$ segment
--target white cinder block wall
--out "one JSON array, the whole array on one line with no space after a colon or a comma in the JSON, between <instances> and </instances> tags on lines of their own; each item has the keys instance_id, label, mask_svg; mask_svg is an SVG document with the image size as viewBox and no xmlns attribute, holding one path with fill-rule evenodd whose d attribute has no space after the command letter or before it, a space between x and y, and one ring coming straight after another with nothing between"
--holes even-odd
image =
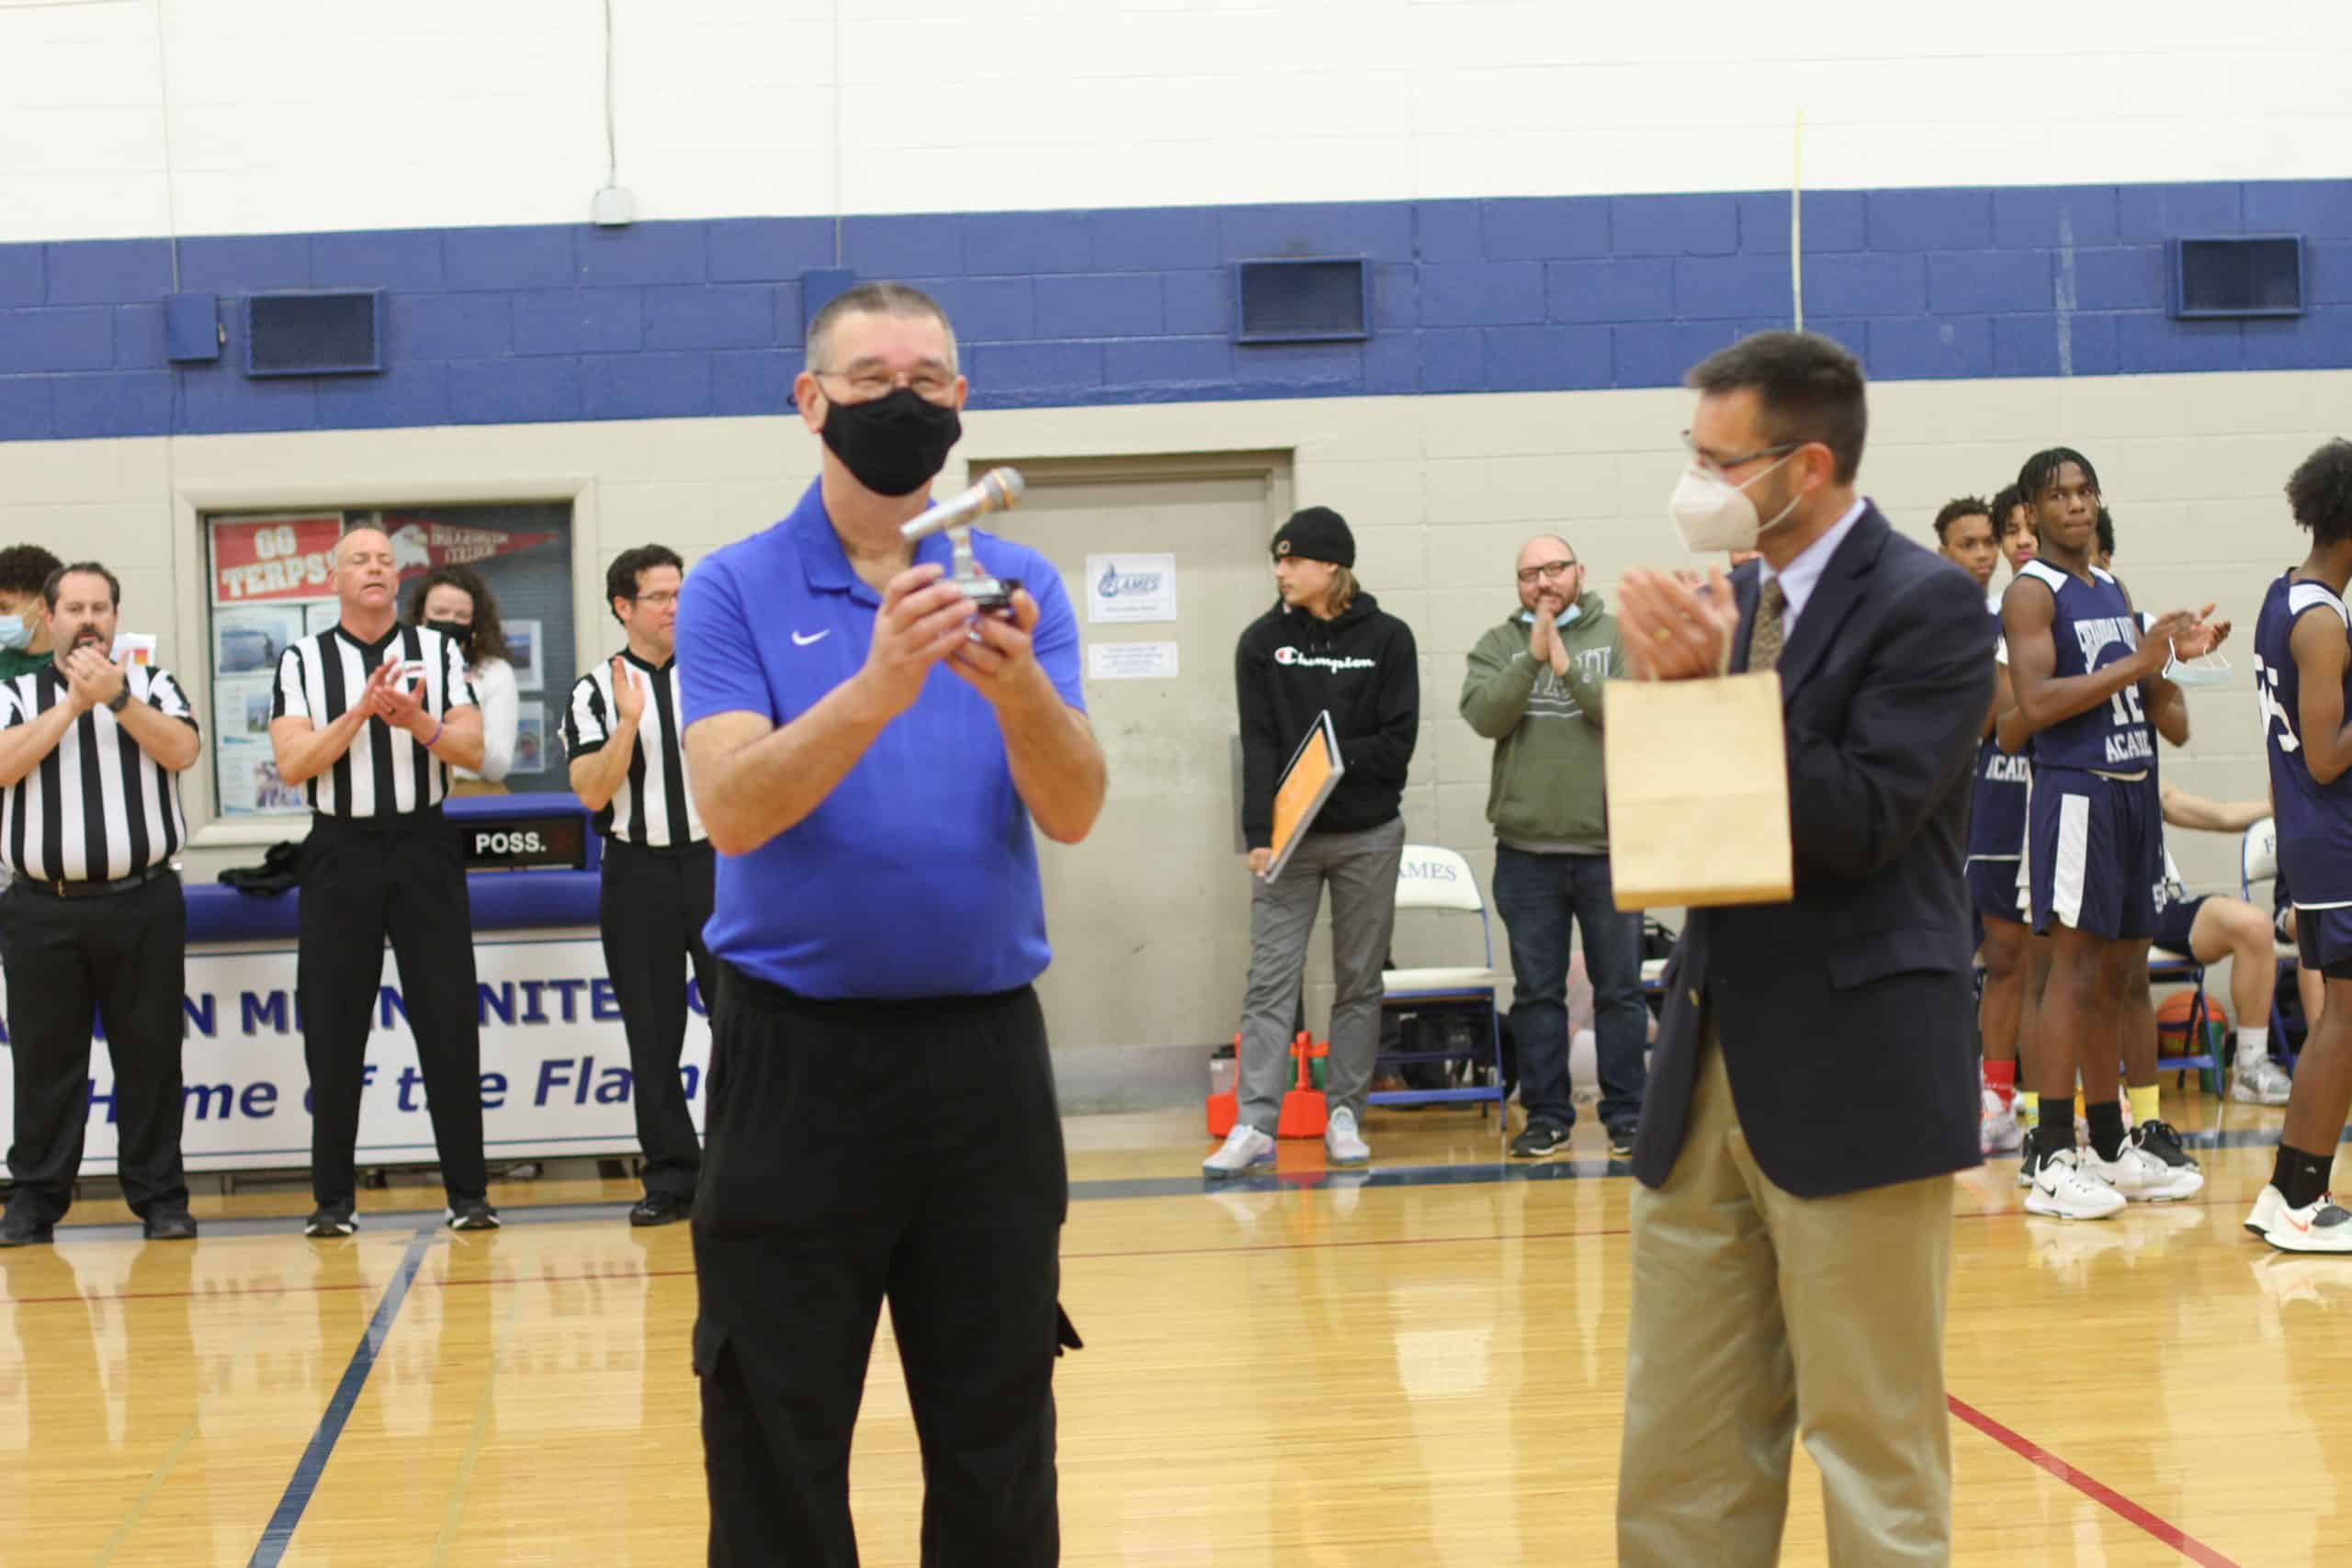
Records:
<instances>
[{"instance_id":1,"label":"white cinder block wall","mask_svg":"<svg viewBox=\"0 0 2352 1568\"><path fill-rule=\"evenodd\" d=\"M2265 8L2254 41L2221 50L2202 42L2207 12L2177 2L1984 0L1962 12L1848 0L1808 0L1779 27L1726 0L1654 7L1491 0L613 0L614 117L621 176L648 219L1785 188L1796 172L1795 118L1805 115L1803 179L1809 189L2336 177L2352 155L2352 9L2333 0L2287 0ZM580 221L606 171L603 8L598 0L427 0L321 6L309 0L125 0L66 7L0 5L0 241Z\"/></svg>"}]
</instances>

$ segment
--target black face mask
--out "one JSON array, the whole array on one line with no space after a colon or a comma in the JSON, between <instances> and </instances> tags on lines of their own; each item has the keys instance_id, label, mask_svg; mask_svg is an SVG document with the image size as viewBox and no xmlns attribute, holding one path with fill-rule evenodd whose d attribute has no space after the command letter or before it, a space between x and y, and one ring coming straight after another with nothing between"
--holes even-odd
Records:
<instances>
[{"instance_id":1,"label":"black face mask","mask_svg":"<svg viewBox=\"0 0 2352 1568\"><path fill-rule=\"evenodd\" d=\"M456 644L462 655L469 652L472 633L470 626L449 620L429 620L424 623L426 629L437 631Z\"/></svg>"},{"instance_id":2,"label":"black face mask","mask_svg":"<svg viewBox=\"0 0 2352 1568\"><path fill-rule=\"evenodd\" d=\"M955 408L933 403L903 386L879 399L855 403L829 402L820 438L865 488L885 496L902 497L922 488L939 472L961 434L959 415Z\"/></svg>"}]
</instances>

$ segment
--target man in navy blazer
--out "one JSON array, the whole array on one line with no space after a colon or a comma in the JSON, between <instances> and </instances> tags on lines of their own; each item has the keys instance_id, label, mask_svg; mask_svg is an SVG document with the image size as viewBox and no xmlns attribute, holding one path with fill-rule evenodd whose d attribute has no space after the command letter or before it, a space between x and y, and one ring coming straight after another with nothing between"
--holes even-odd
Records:
<instances>
[{"instance_id":1,"label":"man in navy blazer","mask_svg":"<svg viewBox=\"0 0 2352 1568\"><path fill-rule=\"evenodd\" d=\"M1943 1377L1943 1325L1951 1247L1952 1173L1979 1164L1979 1093L1971 1021L1970 910L1962 867L1972 756L1992 698L1994 627L1968 575L1898 534L1854 486L1867 423L1861 367L1834 342L1798 333L1748 338L1695 367L1691 462L1669 508L1692 549L1758 548L1762 556L1702 591L1670 574L1633 572L1621 589L1621 623L1635 675L1667 680L1775 668L1782 687L1795 880L1791 902L1693 910L1666 973L1667 996L1634 1165L1632 1314L1617 1528L1621 1564L1770 1563L1778 1559L1792 1435L1800 1434L1822 1472L1832 1563L1944 1564L1951 1550L1951 1452Z\"/></svg>"}]
</instances>

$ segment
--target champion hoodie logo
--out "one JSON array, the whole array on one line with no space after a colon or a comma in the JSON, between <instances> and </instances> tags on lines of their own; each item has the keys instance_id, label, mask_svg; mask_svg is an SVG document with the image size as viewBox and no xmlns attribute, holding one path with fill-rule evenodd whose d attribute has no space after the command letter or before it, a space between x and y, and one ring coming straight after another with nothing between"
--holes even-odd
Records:
<instances>
[{"instance_id":1,"label":"champion hoodie logo","mask_svg":"<svg viewBox=\"0 0 2352 1568\"><path fill-rule=\"evenodd\" d=\"M1317 667L1335 671L1375 669L1377 661L1370 658L1320 656L1305 654L1294 648L1285 646L1275 649L1273 656L1274 662L1280 665L1298 667Z\"/></svg>"}]
</instances>

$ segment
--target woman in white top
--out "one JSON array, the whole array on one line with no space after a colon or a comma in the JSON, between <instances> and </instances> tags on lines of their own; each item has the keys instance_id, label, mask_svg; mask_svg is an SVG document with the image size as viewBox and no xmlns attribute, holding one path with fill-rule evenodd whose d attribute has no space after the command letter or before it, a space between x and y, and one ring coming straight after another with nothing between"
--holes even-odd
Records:
<instances>
[{"instance_id":1,"label":"woman in white top","mask_svg":"<svg viewBox=\"0 0 2352 1568\"><path fill-rule=\"evenodd\" d=\"M410 624L437 630L456 640L464 653L483 719L484 755L481 770L452 769L452 795L506 793L505 778L514 763L518 730L519 707L516 679L508 656L494 597L478 573L463 565L442 565L428 571L411 591L407 618Z\"/></svg>"}]
</instances>

